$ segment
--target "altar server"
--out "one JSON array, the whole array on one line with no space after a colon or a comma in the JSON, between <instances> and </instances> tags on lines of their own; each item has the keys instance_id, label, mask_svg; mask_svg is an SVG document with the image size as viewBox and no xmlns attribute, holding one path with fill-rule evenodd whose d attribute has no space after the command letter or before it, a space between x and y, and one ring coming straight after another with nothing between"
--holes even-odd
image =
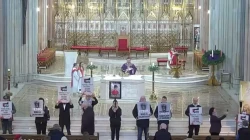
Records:
<instances>
[{"instance_id":1,"label":"altar server","mask_svg":"<svg viewBox=\"0 0 250 140\"><path fill-rule=\"evenodd\" d=\"M71 74L71 84L72 92L74 93L78 93L81 88L79 88L79 83L80 77L78 73L79 67L80 66L76 63L74 63L73 66Z\"/></svg>"},{"instance_id":2,"label":"altar server","mask_svg":"<svg viewBox=\"0 0 250 140\"><path fill-rule=\"evenodd\" d=\"M55 106L56 109L59 109L59 124L62 130L63 133L64 125L65 125L67 130L67 134L70 135L71 135L70 128L70 109L73 108L74 108L74 107L71 101L68 103L63 103L60 101L59 100Z\"/></svg>"},{"instance_id":3,"label":"altar server","mask_svg":"<svg viewBox=\"0 0 250 140\"><path fill-rule=\"evenodd\" d=\"M188 134L189 132L188 138L192 138L193 134L194 129L195 131L195 135L198 135L199 133L200 125L190 125L190 111L189 113L190 107L200 107L202 106L198 105L198 98L193 98L193 103L189 105L188 106L185 112L185 115L189 117L189 129Z\"/></svg>"},{"instance_id":4,"label":"altar server","mask_svg":"<svg viewBox=\"0 0 250 140\"><path fill-rule=\"evenodd\" d=\"M116 99L114 99L113 104L110 108L109 111L110 122L111 134L111 140L115 140L114 139L116 135L116 140L119 140L119 135L121 124L121 120L122 110L118 105L118 103Z\"/></svg>"},{"instance_id":5,"label":"altar server","mask_svg":"<svg viewBox=\"0 0 250 140\"><path fill-rule=\"evenodd\" d=\"M94 94L88 92L84 92L86 93L83 93L81 97L80 97L78 101L78 102L80 106L83 102L87 102L89 105L90 106L93 108L97 103L98 105L98 101Z\"/></svg>"},{"instance_id":6,"label":"altar server","mask_svg":"<svg viewBox=\"0 0 250 140\"><path fill-rule=\"evenodd\" d=\"M38 99L43 101L43 110L44 114L43 117L37 117L35 118L35 122L36 126L37 134L41 134L46 135L47 121L50 120L50 116L48 107L45 105L44 100L43 98L40 98Z\"/></svg>"},{"instance_id":7,"label":"altar server","mask_svg":"<svg viewBox=\"0 0 250 140\"><path fill-rule=\"evenodd\" d=\"M137 70L136 66L132 63L131 62L131 58L129 57L128 56L127 61L126 63L122 65L121 69L123 73L128 73L130 75L135 75L135 74Z\"/></svg>"},{"instance_id":8,"label":"altar server","mask_svg":"<svg viewBox=\"0 0 250 140\"><path fill-rule=\"evenodd\" d=\"M167 125L166 131L167 130L168 130L169 119L172 117L171 107L169 103L167 103L167 97L165 96L163 96L161 100L161 103L159 103L155 110L154 115L156 117L158 125L158 130L160 129L160 125L163 123ZM160 110L158 109L159 107L160 109Z\"/></svg>"},{"instance_id":9,"label":"altar server","mask_svg":"<svg viewBox=\"0 0 250 140\"><path fill-rule=\"evenodd\" d=\"M145 96L142 96L139 101L135 106L132 112L133 115L136 120L136 123L138 131L138 140L142 140L142 134L144 130L145 140L147 140L147 135L149 127L149 121L150 117L153 113L153 111L149 102L147 102Z\"/></svg>"},{"instance_id":10,"label":"altar server","mask_svg":"<svg viewBox=\"0 0 250 140\"><path fill-rule=\"evenodd\" d=\"M171 48L171 49L168 54L168 57L169 63L167 63L167 69L170 69L170 65L176 65L177 63L177 56L175 54L177 53L174 48Z\"/></svg>"}]
</instances>

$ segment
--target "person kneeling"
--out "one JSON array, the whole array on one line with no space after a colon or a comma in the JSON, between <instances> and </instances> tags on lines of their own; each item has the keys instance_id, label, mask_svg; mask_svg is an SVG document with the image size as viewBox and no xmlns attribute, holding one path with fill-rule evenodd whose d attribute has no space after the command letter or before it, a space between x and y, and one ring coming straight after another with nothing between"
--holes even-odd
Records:
<instances>
[{"instance_id":1,"label":"person kneeling","mask_svg":"<svg viewBox=\"0 0 250 140\"><path fill-rule=\"evenodd\" d=\"M163 122L160 126L160 130L159 130L155 133L154 140L172 140L171 135L167 130L167 125L164 123Z\"/></svg>"}]
</instances>

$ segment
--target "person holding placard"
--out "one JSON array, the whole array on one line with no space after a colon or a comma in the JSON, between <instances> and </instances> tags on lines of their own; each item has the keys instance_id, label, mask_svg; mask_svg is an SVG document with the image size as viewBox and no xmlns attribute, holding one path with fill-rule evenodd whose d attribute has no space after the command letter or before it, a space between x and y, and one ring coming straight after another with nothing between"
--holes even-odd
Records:
<instances>
[{"instance_id":1,"label":"person holding placard","mask_svg":"<svg viewBox=\"0 0 250 140\"><path fill-rule=\"evenodd\" d=\"M150 117L153 113L153 111L149 102L147 102L145 96L142 96L139 101L135 106L132 112L133 115L136 120L136 123L138 131L138 140L142 140L142 134L144 130L145 140L147 140L147 135L149 128L149 121Z\"/></svg>"},{"instance_id":2,"label":"person holding placard","mask_svg":"<svg viewBox=\"0 0 250 140\"><path fill-rule=\"evenodd\" d=\"M237 137L236 135L236 140L249 140L250 136L250 130L248 129L249 123L249 121L245 120L242 122L242 129L241 127L238 131Z\"/></svg>"},{"instance_id":3,"label":"person holding placard","mask_svg":"<svg viewBox=\"0 0 250 140\"><path fill-rule=\"evenodd\" d=\"M43 111L42 114L43 112L43 117L37 117L35 118L35 122L36 126L37 134L41 134L46 135L47 121L50 120L50 116L48 107L45 105L44 100L43 98L40 98L38 99L42 101L42 105L41 106L43 107ZM40 108L37 106L36 106L36 107Z\"/></svg>"},{"instance_id":4,"label":"person holding placard","mask_svg":"<svg viewBox=\"0 0 250 140\"><path fill-rule=\"evenodd\" d=\"M63 129L65 125L66 127L68 136L69 135L71 135L70 128L70 109L75 107L73 105L70 99L69 103L62 103L60 100L56 103L55 108L58 109L59 109L59 124L62 130L63 133Z\"/></svg>"},{"instance_id":5,"label":"person holding placard","mask_svg":"<svg viewBox=\"0 0 250 140\"><path fill-rule=\"evenodd\" d=\"M118 105L118 103L116 99L114 99L113 104L110 108L109 111L110 122L111 134L111 140L114 140L115 134L116 136L116 140L119 140L119 135L121 124L121 120L122 110Z\"/></svg>"},{"instance_id":6,"label":"person holding placard","mask_svg":"<svg viewBox=\"0 0 250 140\"><path fill-rule=\"evenodd\" d=\"M93 109L95 105L98 104L98 101L94 94L88 92L84 92L86 93L83 93L81 97L79 98L78 102L81 107L82 102L88 102L89 106L91 106Z\"/></svg>"},{"instance_id":7,"label":"person holding placard","mask_svg":"<svg viewBox=\"0 0 250 140\"><path fill-rule=\"evenodd\" d=\"M82 114L82 118L81 133L84 134L84 132L88 132L89 135L94 135L95 127L95 123L94 123L95 121L94 112L92 108L90 107L88 102L83 102L82 104L82 108L84 113Z\"/></svg>"},{"instance_id":8,"label":"person holding placard","mask_svg":"<svg viewBox=\"0 0 250 140\"><path fill-rule=\"evenodd\" d=\"M228 111L221 117L217 117L217 113L215 108L213 107L211 108L210 108L209 112L210 118L210 122L211 126L210 127L210 131L209 131L211 135L219 135L221 131L221 126L222 128L221 124L221 120L225 119L228 113Z\"/></svg>"},{"instance_id":9,"label":"person holding placard","mask_svg":"<svg viewBox=\"0 0 250 140\"><path fill-rule=\"evenodd\" d=\"M154 115L157 120L158 126L158 130L160 130L160 125L163 123L167 125L166 131L167 129L168 131L168 127L169 121L172 116L171 107L170 103L167 103L167 97L165 96L163 96L161 100L161 103L159 103L154 112Z\"/></svg>"},{"instance_id":10,"label":"person holding placard","mask_svg":"<svg viewBox=\"0 0 250 140\"><path fill-rule=\"evenodd\" d=\"M5 114L1 114L0 119L1 117L2 122L2 126L3 134L6 134L8 130L9 135L10 134L14 134L12 133L12 129L13 113L14 115L16 113L16 109L14 104L12 104L14 103L10 101L10 96L5 95L3 98L4 101L1 102L1 109L2 107L1 112L3 109Z\"/></svg>"},{"instance_id":11,"label":"person holding placard","mask_svg":"<svg viewBox=\"0 0 250 140\"><path fill-rule=\"evenodd\" d=\"M189 117L189 129L188 134L189 132L188 138L192 138L193 134L193 131L195 131L195 135L198 135L199 133L200 125L194 125L190 124L190 108L193 107L201 107L198 103L198 98L193 98L193 103L189 105L188 106L186 110L185 111L185 115Z\"/></svg>"}]
</instances>

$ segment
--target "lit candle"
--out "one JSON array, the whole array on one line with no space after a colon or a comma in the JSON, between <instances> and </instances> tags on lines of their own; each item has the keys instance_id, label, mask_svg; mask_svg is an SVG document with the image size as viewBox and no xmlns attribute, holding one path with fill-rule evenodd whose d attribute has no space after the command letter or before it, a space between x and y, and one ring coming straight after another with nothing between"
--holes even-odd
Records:
<instances>
[{"instance_id":1,"label":"lit candle","mask_svg":"<svg viewBox=\"0 0 250 140\"><path fill-rule=\"evenodd\" d=\"M239 97L240 99L238 100L242 101L243 89L242 83L240 89L240 93Z\"/></svg>"},{"instance_id":2,"label":"lit candle","mask_svg":"<svg viewBox=\"0 0 250 140\"><path fill-rule=\"evenodd\" d=\"M154 63L152 63L152 66L154 66Z\"/></svg>"},{"instance_id":3,"label":"lit candle","mask_svg":"<svg viewBox=\"0 0 250 140\"><path fill-rule=\"evenodd\" d=\"M214 56L213 51L212 49L212 58Z\"/></svg>"},{"instance_id":4,"label":"lit candle","mask_svg":"<svg viewBox=\"0 0 250 140\"><path fill-rule=\"evenodd\" d=\"M10 72L10 69L8 69L8 72Z\"/></svg>"},{"instance_id":5,"label":"lit candle","mask_svg":"<svg viewBox=\"0 0 250 140\"><path fill-rule=\"evenodd\" d=\"M91 61L91 66L93 64Z\"/></svg>"}]
</instances>

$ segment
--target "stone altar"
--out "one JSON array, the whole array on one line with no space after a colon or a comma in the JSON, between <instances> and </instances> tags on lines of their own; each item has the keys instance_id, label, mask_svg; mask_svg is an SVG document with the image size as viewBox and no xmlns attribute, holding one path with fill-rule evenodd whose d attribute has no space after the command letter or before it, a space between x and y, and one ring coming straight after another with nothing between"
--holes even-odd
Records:
<instances>
[{"instance_id":1,"label":"stone altar","mask_svg":"<svg viewBox=\"0 0 250 140\"><path fill-rule=\"evenodd\" d=\"M99 81L101 82L100 89L100 99L107 100L109 100L109 82L112 81L120 81L121 83L121 100L139 100L140 97L145 95L145 81L141 75L132 75L128 77L121 77L117 75L113 76L114 75L107 75L102 79ZM112 98L111 100L113 100Z\"/></svg>"}]
</instances>

